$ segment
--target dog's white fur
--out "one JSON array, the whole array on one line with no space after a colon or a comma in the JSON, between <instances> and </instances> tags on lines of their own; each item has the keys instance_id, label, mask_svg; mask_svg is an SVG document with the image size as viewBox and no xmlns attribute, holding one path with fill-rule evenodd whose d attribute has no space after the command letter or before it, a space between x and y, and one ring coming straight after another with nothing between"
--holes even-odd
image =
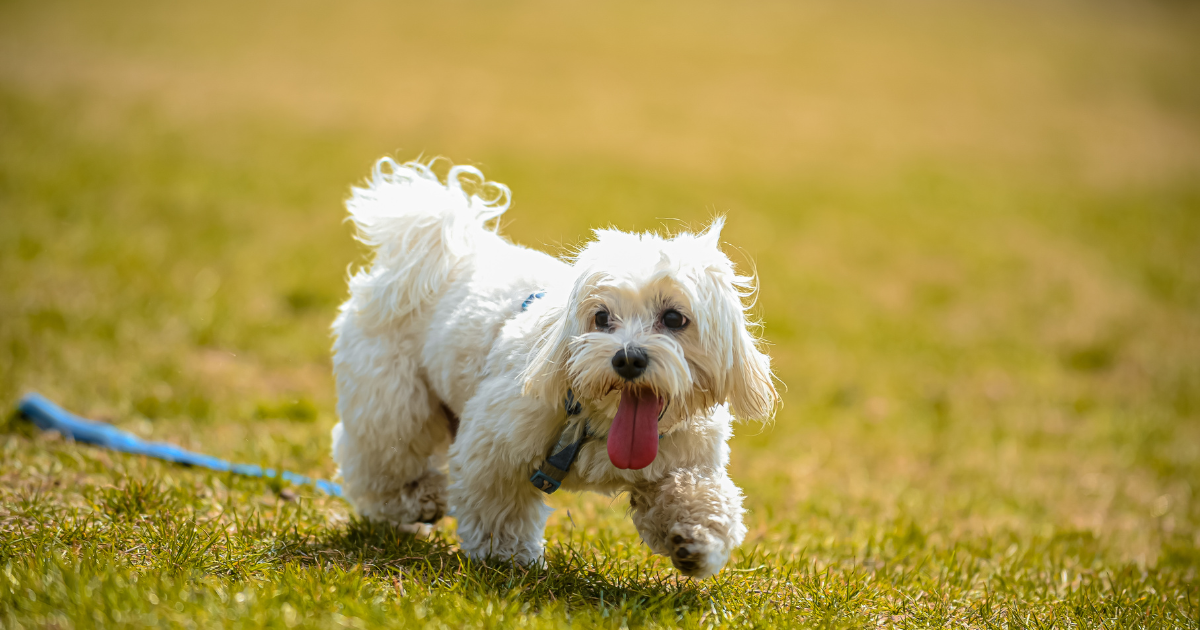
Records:
<instances>
[{"instance_id":1,"label":"dog's white fur","mask_svg":"<svg viewBox=\"0 0 1200 630\"><path fill-rule=\"evenodd\" d=\"M562 489L630 494L631 516L644 541L688 576L705 577L717 573L744 538L742 495L726 473L733 418L768 418L777 400L768 357L758 349L743 302L752 290L752 279L740 276L719 248L720 218L700 234L682 233L671 238L601 229L570 263L508 242L487 226L508 208L508 188L485 181L478 169L454 166L443 183L425 163L401 163L380 159L367 186L354 189L347 206L359 239L375 250L373 263L350 278L350 294L334 324L334 359L341 423L333 429L333 456L340 468L345 494L362 516L402 524L436 521L451 506L464 552L472 557L542 562L548 506L528 478L556 442L567 421L563 400L569 387L582 404L595 438L586 442ZM652 388L668 402L658 427L662 437L657 458L643 470L621 470L611 465L604 442L624 384L610 363L616 350L630 346L645 347L651 364L636 383ZM691 322L682 332L665 329L658 319L666 308L679 309ZM612 329L602 332L593 325L596 311L611 312ZM451 435L449 412L461 419L456 438ZM521 310L526 298L539 290L546 294Z\"/></svg>"}]
</instances>

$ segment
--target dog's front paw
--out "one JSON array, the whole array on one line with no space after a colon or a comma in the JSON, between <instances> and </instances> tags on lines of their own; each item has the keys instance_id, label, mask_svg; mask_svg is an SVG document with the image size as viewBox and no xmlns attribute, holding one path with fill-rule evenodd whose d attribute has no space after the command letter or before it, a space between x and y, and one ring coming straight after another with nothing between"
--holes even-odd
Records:
<instances>
[{"instance_id":1,"label":"dog's front paw","mask_svg":"<svg viewBox=\"0 0 1200 630\"><path fill-rule=\"evenodd\" d=\"M729 552L724 544L704 526L677 524L671 527L667 540L670 558L675 568L689 577L704 578L714 575L723 567L729 556Z\"/></svg>"},{"instance_id":2,"label":"dog's front paw","mask_svg":"<svg viewBox=\"0 0 1200 630\"><path fill-rule=\"evenodd\" d=\"M460 549L468 557L474 560L509 562L529 568L544 568L548 566L545 557L542 541L523 540L490 534L478 537L469 535L461 540ZM460 522L460 536L464 533Z\"/></svg>"}]
</instances>

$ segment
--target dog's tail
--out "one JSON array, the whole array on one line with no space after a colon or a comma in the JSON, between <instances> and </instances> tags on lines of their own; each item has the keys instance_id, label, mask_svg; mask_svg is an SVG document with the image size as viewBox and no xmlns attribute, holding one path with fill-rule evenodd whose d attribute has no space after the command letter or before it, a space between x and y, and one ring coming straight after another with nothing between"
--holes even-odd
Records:
<instances>
[{"instance_id":1,"label":"dog's tail","mask_svg":"<svg viewBox=\"0 0 1200 630\"><path fill-rule=\"evenodd\" d=\"M506 211L511 200L507 186L486 181L478 168L460 165L451 167L444 183L430 167L435 163L410 162L398 165L391 157L378 160L366 186L353 188L347 204L349 219L356 226L356 238L374 250L374 259L370 267L359 271L351 277L349 284L356 314L364 326L373 327L419 312L437 298L460 263L472 254L479 238L494 238L495 227L487 226Z\"/></svg>"}]
</instances>

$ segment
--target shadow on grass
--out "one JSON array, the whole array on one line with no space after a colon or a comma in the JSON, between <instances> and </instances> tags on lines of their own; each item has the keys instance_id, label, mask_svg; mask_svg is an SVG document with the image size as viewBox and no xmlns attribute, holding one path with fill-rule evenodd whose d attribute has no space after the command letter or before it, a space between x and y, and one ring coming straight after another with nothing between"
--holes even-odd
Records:
<instances>
[{"instance_id":1,"label":"shadow on grass","mask_svg":"<svg viewBox=\"0 0 1200 630\"><path fill-rule=\"evenodd\" d=\"M548 547L545 566L525 567L515 562L471 560L440 531L429 538L422 538L387 524L354 518L346 527L326 531L326 535L297 553L293 558L301 563L322 566L330 563L344 568L360 567L366 575L394 578L397 588L415 581L427 587L514 597L535 604L562 602L574 605L617 606L634 610L667 607L674 609L708 607L719 594L714 591L719 582L696 582L673 572L644 566L644 560L573 542Z\"/></svg>"}]
</instances>

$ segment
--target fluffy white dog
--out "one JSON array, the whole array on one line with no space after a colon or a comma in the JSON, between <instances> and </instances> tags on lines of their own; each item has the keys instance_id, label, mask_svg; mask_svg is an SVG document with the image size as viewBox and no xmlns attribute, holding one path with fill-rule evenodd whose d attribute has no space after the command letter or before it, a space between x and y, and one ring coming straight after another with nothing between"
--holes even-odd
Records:
<instances>
[{"instance_id":1,"label":"fluffy white dog","mask_svg":"<svg viewBox=\"0 0 1200 630\"><path fill-rule=\"evenodd\" d=\"M632 518L644 541L688 576L706 577L717 573L744 538L742 495L726 473L733 418L769 418L777 400L768 357L758 349L743 303L753 280L739 275L719 248L720 218L700 234L683 233L671 238L601 229L570 263L508 242L487 226L509 207L508 188L485 181L478 169L454 166L444 183L423 163L398 164L386 158L378 162L368 186L354 189L347 206L360 240L374 249L374 261L349 279L350 297L332 326L340 424L333 429L333 450L347 497L362 516L402 524L435 522L449 510L457 518L462 550L471 557L509 559L528 564L542 561L547 508L543 497L557 488L629 494Z\"/></svg>"}]
</instances>

